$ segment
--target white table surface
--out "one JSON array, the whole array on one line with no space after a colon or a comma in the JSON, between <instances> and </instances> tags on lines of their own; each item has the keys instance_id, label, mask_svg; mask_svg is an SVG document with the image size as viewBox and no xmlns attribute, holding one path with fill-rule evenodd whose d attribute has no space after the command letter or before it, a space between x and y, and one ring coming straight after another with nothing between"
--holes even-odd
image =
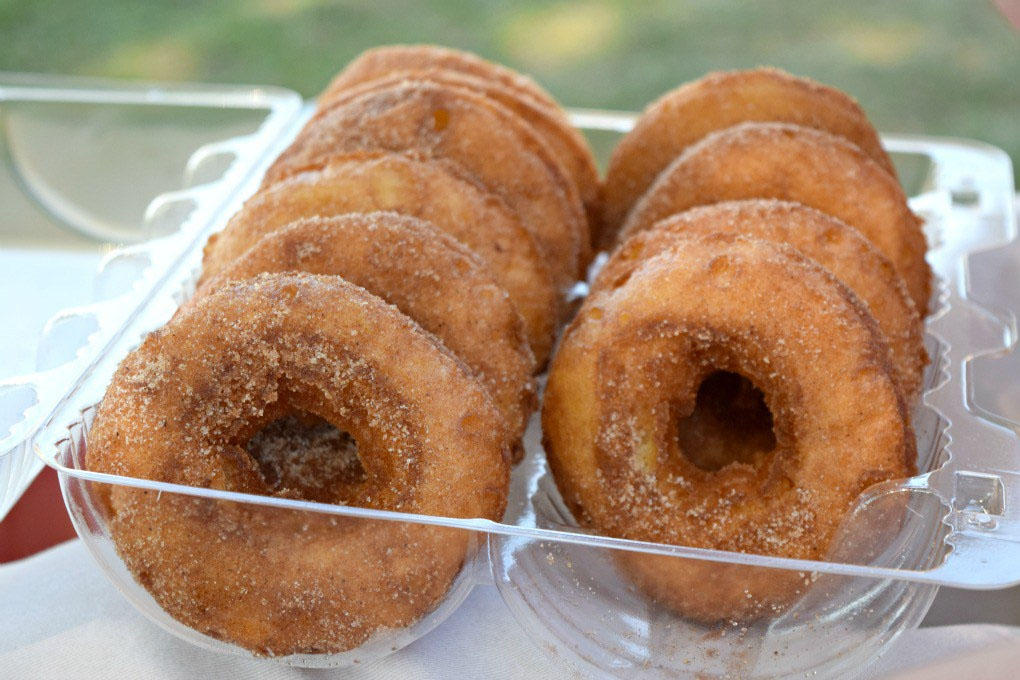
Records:
<instances>
[{"instance_id":1,"label":"white table surface","mask_svg":"<svg viewBox=\"0 0 1020 680\"><path fill-rule=\"evenodd\" d=\"M143 678L147 679L240 678L281 679L294 678L343 678L353 680L445 680L452 678L520 679L577 677L558 662L546 657L527 637L512 618L493 586L479 586L450 618L425 637L377 663L361 668L326 670L295 669L273 663L245 660L199 649L163 631L136 611L103 576L77 539L30 558L0 567L0 680L31 678ZM905 633L885 656L872 665L861 678L914 678L957 680L970 677L997 678L1016 677L1020 662L1020 627L975 624L924 628Z\"/></svg>"}]
</instances>

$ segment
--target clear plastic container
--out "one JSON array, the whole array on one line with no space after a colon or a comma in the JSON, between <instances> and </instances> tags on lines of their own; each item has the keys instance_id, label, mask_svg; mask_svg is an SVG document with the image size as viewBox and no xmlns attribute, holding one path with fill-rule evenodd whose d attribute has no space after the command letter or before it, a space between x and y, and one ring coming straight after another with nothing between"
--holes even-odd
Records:
<instances>
[{"instance_id":1,"label":"clear plastic container","mask_svg":"<svg viewBox=\"0 0 1020 680\"><path fill-rule=\"evenodd\" d=\"M136 312L160 280L211 221L216 221L243 186L258 159L269 152L302 108L297 94L275 88L146 85L0 72L0 317L5 321L0 345L0 520L43 466L29 449L29 438L69 389Z\"/></svg>"},{"instance_id":2,"label":"clear plastic container","mask_svg":"<svg viewBox=\"0 0 1020 680\"><path fill-rule=\"evenodd\" d=\"M414 623L376 630L354 649L285 656L262 650L281 662L311 666L338 666L371 662L421 637L455 610L475 583L495 583L510 611L538 647L584 674L626 677L777 677L810 673L823 678L858 673L902 632L919 624L940 585L994 589L1020 583L1020 441L1004 419L990 415L996 393L975 377L1012 374L1008 358L1015 336L1013 300L999 306L1003 282L984 278L978 263L1020 261L1015 232L1012 171L1008 157L996 148L965 141L899 136L884 137L918 213L925 218L931 251L928 257L939 278L936 309L927 322L928 369L923 403L915 411L920 475L882 484L865 491L846 519L825 561L804 561L623 540L594 535L578 527L561 500L546 466L537 417L526 435L526 458L513 472L510 505L503 522L412 515L202 489L94 473L86 469L88 433L95 408L120 360L146 333L162 325L193 288L204 242L256 186L262 171L308 115L308 108L282 111L272 133L222 142L238 156L230 170L236 181L221 190L215 183L160 197L157 206L189 200L195 207L173 235L131 247L125 256L145 256L153 263L127 296L90 308L99 327L71 370L59 376L61 397L49 402L32 440L38 457L58 471L67 507L82 539L111 580L140 611L171 632L202 647L244 656L252 654L214 626L204 634L178 620L194 621L177 605L170 605L176 619L140 585L118 553L104 499L111 494L139 494L140 507L179 517L199 513L211 521L240 514L262 518L270 526L340 527L365 532L393 530L449 532L447 543L463 549L447 565L443 591ZM673 596L674 607L659 604L633 583L633 565L649 559L693 575ZM262 571L215 585L228 591L254 587L281 589L299 599L320 588L317 571ZM574 110L575 123L607 143L633 123L632 114ZM261 563L255 534L247 544L214 532L201 532L203 554L241 549L242 562ZM15 451L18 466L32 465L24 451ZM142 568L150 579L159 565Z\"/></svg>"}]
</instances>

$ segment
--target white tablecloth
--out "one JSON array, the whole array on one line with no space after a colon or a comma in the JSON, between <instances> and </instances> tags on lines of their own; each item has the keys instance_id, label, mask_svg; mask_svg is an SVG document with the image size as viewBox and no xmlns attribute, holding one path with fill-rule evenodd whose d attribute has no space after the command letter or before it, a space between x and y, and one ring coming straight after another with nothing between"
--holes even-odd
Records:
<instances>
[{"instance_id":1,"label":"white tablecloth","mask_svg":"<svg viewBox=\"0 0 1020 680\"><path fill-rule=\"evenodd\" d=\"M0 680L32 678L88 679L97 678L167 679L220 678L342 678L356 680L522 679L574 677L564 666L548 658L527 639L502 603L495 587L478 587L452 617L421 640L374 664L361 668L313 671L285 667L269 662L247 661L199 649L168 634L138 613L103 576L79 541L74 540L22 561L0 567ZM971 677L1006 678L1020 675L1020 627L978 625L926 628L906 633L886 656L869 669L863 677L938 680L958 680Z\"/></svg>"}]
</instances>

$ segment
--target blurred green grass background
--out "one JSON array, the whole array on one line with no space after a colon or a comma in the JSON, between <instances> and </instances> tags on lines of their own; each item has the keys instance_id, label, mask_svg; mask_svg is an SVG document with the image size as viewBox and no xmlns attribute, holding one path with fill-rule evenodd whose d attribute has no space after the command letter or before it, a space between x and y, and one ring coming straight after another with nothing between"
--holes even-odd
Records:
<instances>
[{"instance_id":1,"label":"blurred green grass background","mask_svg":"<svg viewBox=\"0 0 1020 680\"><path fill-rule=\"evenodd\" d=\"M0 0L0 69L148 79L281 85L310 96L318 92L338 69L365 48L390 42L432 42L468 49L531 73L567 106L638 109L666 90L711 70L773 65L835 85L859 98L879 130L977 138L1004 148L1020 162L1020 37L989 0L858 0L854 2L707 1L655 2L460 2L453 0L411 3L290 0L139 2L135 0Z\"/></svg>"}]
</instances>

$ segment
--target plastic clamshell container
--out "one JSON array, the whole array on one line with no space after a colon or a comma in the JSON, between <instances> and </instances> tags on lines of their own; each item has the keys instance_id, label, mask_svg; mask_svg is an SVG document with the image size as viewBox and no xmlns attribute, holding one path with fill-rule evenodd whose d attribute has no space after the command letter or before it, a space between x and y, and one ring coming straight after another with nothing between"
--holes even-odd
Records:
<instances>
[{"instance_id":1,"label":"plastic clamshell container","mask_svg":"<svg viewBox=\"0 0 1020 680\"><path fill-rule=\"evenodd\" d=\"M43 466L31 453L29 439L65 395L140 310L151 293L187 249L239 192L260 157L270 152L303 107L296 93L276 88L231 86L126 84L102 80L0 73L0 216L0 262L5 270L0 282L0 313L6 323L0 346L4 360L0 380L0 520Z\"/></svg>"},{"instance_id":2,"label":"plastic clamshell container","mask_svg":"<svg viewBox=\"0 0 1020 680\"><path fill-rule=\"evenodd\" d=\"M996 390L976 384L975 376L1010 375L1016 313L995 294L1004 282L974 266L979 262L1016 275L1005 263L1020 261L1013 210L1013 176L1005 153L979 143L912 136L884 136L910 195L912 207L925 219L932 265L939 280L925 338L930 357L923 400L914 413L920 474L867 489L847 516L825 561L805 561L625 540L595 535L578 527L561 500L546 465L537 417L526 434L526 458L513 472L509 507L503 522L414 515L204 489L90 472L87 468L88 436L95 411L120 360L149 332L164 324L193 288L204 242L258 185L261 173L309 115L286 106L265 134L222 142L237 154L228 186L214 184L156 198L155 206L185 197L196 206L175 235L129 247L154 262L128 296L94 307L101 329L64 375L60 398L48 400L33 439L38 458L58 471L65 501L78 533L107 575L136 607L159 625L198 646L244 656L253 652L230 642L242 634L221 623L202 622L205 634L184 623L196 621L186 602L159 602L132 574L143 573L150 583L166 568L151 551L129 565L120 557L105 500L111 493L135 495L141 509L180 518L204 517L210 528L173 555L169 566L192 579L212 578L204 567L231 550L249 565L218 584L244 602L248 589L284 591L296 598L319 590L322 569L345 564L340 554L325 550L322 562L282 579L278 566L256 526L305 527L269 541L277 552L334 534L338 537L380 531L446 532L445 562L430 565L438 591L420 590L421 616L405 613L401 625L388 628L357 612L334 622L352 640L357 629L368 631L353 650L338 644L314 654L279 654L272 630L250 646L284 663L319 667L366 663L395 651L442 623L476 583L495 583L510 611L537 646L585 675L652 678L678 676L768 678L810 673L820 678L854 674L924 616L939 585L996 589L1020 582L1020 442L1007 419L993 415ZM631 581L627 564L650 559L696 575L668 607L654 601ZM600 148L633 125L633 114L572 110L573 120ZM259 518L239 537L213 530L218 517ZM24 451L14 451L19 467L32 466Z\"/></svg>"}]
</instances>

